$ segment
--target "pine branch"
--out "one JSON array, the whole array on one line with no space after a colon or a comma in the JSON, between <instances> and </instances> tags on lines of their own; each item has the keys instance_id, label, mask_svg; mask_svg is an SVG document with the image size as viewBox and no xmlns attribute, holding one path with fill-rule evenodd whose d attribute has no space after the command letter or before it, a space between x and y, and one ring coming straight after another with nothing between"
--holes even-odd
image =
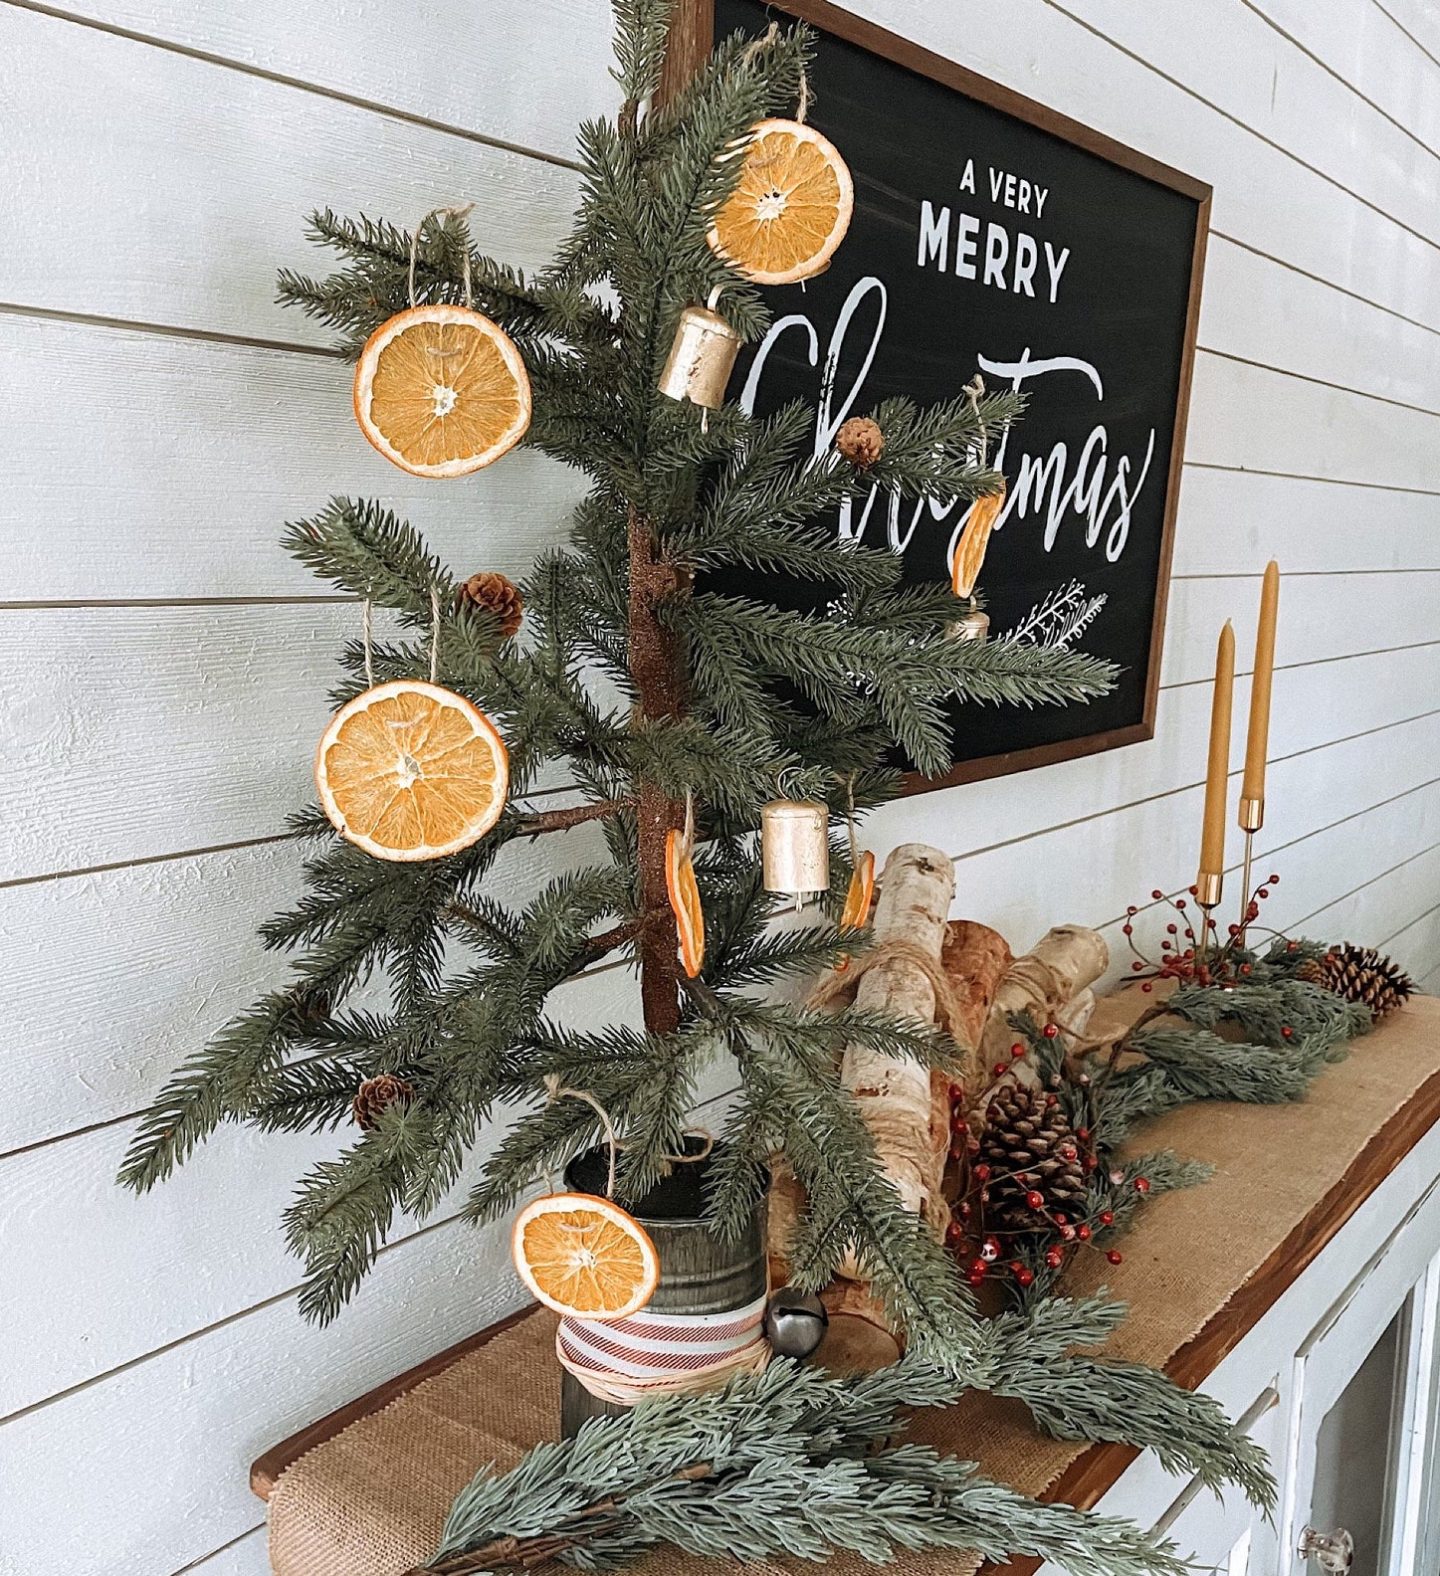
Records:
<instances>
[{"instance_id":1,"label":"pine branch","mask_svg":"<svg viewBox=\"0 0 1440 1576\"><path fill-rule=\"evenodd\" d=\"M819 1562L839 1547L881 1564L902 1549L972 1550L990 1559L1023 1553L1057 1561L1077 1576L1180 1576L1184 1568L1171 1546L1147 1538L1124 1522L1031 1501L980 1476L973 1464L945 1457L924 1446L891 1443L903 1426L902 1407L946 1405L958 1397L962 1383L909 1361L875 1375L843 1379L777 1359L764 1374L733 1380L722 1392L643 1402L620 1418L595 1419L573 1440L539 1447L508 1475L479 1474L455 1501L435 1558L409 1575L526 1569L554 1556L585 1566L624 1564L662 1541L703 1557L752 1562L784 1554Z\"/></svg>"}]
</instances>

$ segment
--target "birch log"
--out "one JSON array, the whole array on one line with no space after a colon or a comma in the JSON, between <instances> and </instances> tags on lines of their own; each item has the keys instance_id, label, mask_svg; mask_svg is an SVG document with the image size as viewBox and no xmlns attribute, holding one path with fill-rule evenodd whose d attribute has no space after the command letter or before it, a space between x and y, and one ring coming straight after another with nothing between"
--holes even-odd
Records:
<instances>
[{"instance_id":1,"label":"birch log","mask_svg":"<svg viewBox=\"0 0 1440 1576\"><path fill-rule=\"evenodd\" d=\"M924 1216L932 1195L939 1202L945 1154L944 1137L937 1148L931 1120L931 1079L929 1069L908 1058L893 1058L866 1047L850 1046L843 1055L841 1074L873 1135L879 1158L907 1210ZM952 858L926 845L904 843L891 852L882 874L873 924L873 942L878 949L888 942L905 942L939 962L945 937L947 916L955 890ZM930 976L914 961L901 954L882 959L863 975L855 995L856 1008L887 1013L929 1027L936 1021L935 989ZM845 1267L852 1280L862 1278L853 1265Z\"/></svg>"},{"instance_id":2,"label":"birch log","mask_svg":"<svg viewBox=\"0 0 1440 1576\"><path fill-rule=\"evenodd\" d=\"M991 1005L982 1047L985 1064L1007 1061L1015 1033L1008 1022L1011 1013L1028 1012L1044 1025L1104 973L1109 964L1109 948L1100 933L1077 924L1053 927L1026 956L1014 960L1003 979ZM1013 1075L1030 1079L1034 1074L1022 1068Z\"/></svg>"}]
</instances>

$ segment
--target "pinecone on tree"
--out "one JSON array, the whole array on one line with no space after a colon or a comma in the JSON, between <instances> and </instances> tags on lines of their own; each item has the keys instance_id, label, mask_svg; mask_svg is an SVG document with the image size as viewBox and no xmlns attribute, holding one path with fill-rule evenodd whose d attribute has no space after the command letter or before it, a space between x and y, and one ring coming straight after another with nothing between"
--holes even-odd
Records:
<instances>
[{"instance_id":1,"label":"pinecone on tree","mask_svg":"<svg viewBox=\"0 0 1440 1576\"><path fill-rule=\"evenodd\" d=\"M508 577L497 572L481 572L472 575L458 587L456 595L457 605L471 607L494 614L499 619L501 638L511 638L517 633L522 623L524 602L520 591Z\"/></svg>"},{"instance_id":2,"label":"pinecone on tree","mask_svg":"<svg viewBox=\"0 0 1440 1576\"><path fill-rule=\"evenodd\" d=\"M352 1115L357 1126L366 1131L374 1129L381 1113L393 1103L408 1104L414 1095L414 1088L407 1080L393 1073L382 1073L361 1083L356 1093L352 1107Z\"/></svg>"},{"instance_id":3,"label":"pinecone on tree","mask_svg":"<svg viewBox=\"0 0 1440 1576\"><path fill-rule=\"evenodd\" d=\"M1086 1171L1080 1143L1063 1109L1047 1092L1018 1083L1006 1083L989 1100L977 1161L989 1166L987 1219L1007 1230L1049 1230L1053 1225L1051 1218L1058 1210L1075 1218L1083 1212L1086 1192ZM1037 1194L1042 1202L1037 1208L1033 1201Z\"/></svg>"},{"instance_id":4,"label":"pinecone on tree","mask_svg":"<svg viewBox=\"0 0 1440 1576\"><path fill-rule=\"evenodd\" d=\"M841 455L859 470L869 470L880 458L884 449L884 436L881 428L873 419L866 417L852 417L843 423L836 436L836 446Z\"/></svg>"},{"instance_id":5,"label":"pinecone on tree","mask_svg":"<svg viewBox=\"0 0 1440 1576\"><path fill-rule=\"evenodd\" d=\"M1392 959L1374 949L1346 943L1317 959L1307 960L1296 969L1296 977L1319 985L1351 1001L1365 1005L1377 1021L1401 1007L1414 990L1414 983Z\"/></svg>"}]
</instances>

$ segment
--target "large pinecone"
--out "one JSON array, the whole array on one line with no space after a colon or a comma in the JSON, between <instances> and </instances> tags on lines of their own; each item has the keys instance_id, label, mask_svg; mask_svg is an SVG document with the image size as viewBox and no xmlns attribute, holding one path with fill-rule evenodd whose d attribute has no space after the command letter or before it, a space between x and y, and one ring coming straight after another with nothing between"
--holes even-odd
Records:
<instances>
[{"instance_id":1,"label":"large pinecone","mask_svg":"<svg viewBox=\"0 0 1440 1576\"><path fill-rule=\"evenodd\" d=\"M989 1166L987 1219L1006 1230L1052 1230L1054 1222L1043 1218L1061 1210L1074 1218L1083 1213L1087 1186L1081 1145L1062 1107L1043 1091L1019 1083L1004 1084L989 1100L978 1160ZM1027 1197L1033 1193L1041 1195L1042 1207L1036 1210Z\"/></svg>"},{"instance_id":2,"label":"large pinecone","mask_svg":"<svg viewBox=\"0 0 1440 1576\"><path fill-rule=\"evenodd\" d=\"M1296 971L1296 976L1319 985L1351 1001L1364 1004L1377 1021L1401 1007L1415 989L1413 981L1388 957L1371 948L1346 943L1317 959L1306 960Z\"/></svg>"}]
</instances>

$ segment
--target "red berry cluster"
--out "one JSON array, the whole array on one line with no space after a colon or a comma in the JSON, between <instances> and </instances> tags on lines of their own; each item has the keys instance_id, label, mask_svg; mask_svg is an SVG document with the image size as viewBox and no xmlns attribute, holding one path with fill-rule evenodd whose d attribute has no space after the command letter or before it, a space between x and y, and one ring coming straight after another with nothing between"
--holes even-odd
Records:
<instances>
[{"instance_id":1,"label":"red berry cluster","mask_svg":"<svg viewBox=\"0 0 1440 1576\"><path fill-rule=\"evenodd\" d=\"M1061 1269L1067 1257L1085 1249L1097 1251L1092 1239L1096 1230L1113 1226L1114 1212L1103 1208L1087 1219L1074 1220L1064 1211L1046 1212L1044 1195L1032 1186L1024 1195L1025 1204L1035 1215L1033 1226L1006 1229L986 1221L994 1181L1013 1180L1022 1186L1033 1180L1022 1170L997 1173L989 1164L975 1160L982 1147L972 1128L964 1085L952 1082L948 1090L951 1109L949 1158L960 1168L960 1186L952 1218L946 1230L945 1244L963 1265L968 1283L977 1288L988 1279L1007 1275L1022 1289L1035 1281L1035 1271L1019 1257L1010 1257L1021 1243L1043 1247L1044 1263L1051 1269ZM1094 1171L1100 1162L1090 1145L1091 1129L1079 1126L1075 1137L1085 1148L1082 1163L1087 1171ZM1025 1044L1018 1042L1011 1046L1010 1061L996 1063L993 1072L998 1079L1029 1054ZM1148 1193L1152 1184L1142 1175L1131 1182L1137 1193ZM1124 1257L1113 1248L1104 1254L1109 1263L1119 1265ZM1068 1160L1078 1159L1082 1152L1068 1145L1061 1153ZM1052 1022L1042 1031L1047 1039L1054 1039L1060 1030ZM1057 1094L1047 1094L1047 1105L1057 1105Z\"/></svg>"},{"instance_id":2,"label":"red berry cluster","mask_svg":"<svg viewBox=\"0 0 1440 1576\"><path fill-rule=\"evenodd\" d=\"M1192 922L1187 897L1172 898L1158 888L1151 892L1152 901L1168 905L1177 917L1166 925L1166 934L1160 941L1160 960L1152 960L1139 950L1133 938L1137 905L1128 906L1122 931L1135 958L1131 965L1132 973L1142 976L1141 990L1151 992L1155 980L1174 979L1183 984L1220 985L1240 983L1252 973L1252 966L1244 955L1242 926L1236 922L1229 925L1226 941L1221 943L1215 921L1203 914L1198 935ZM1280 878L1273 873L1253 891L1246 906L1246 926L1252 926ZM1189 898L1196 897L1197 887L1188 888ZM1296 943L1288 942L1289 950L1295 950Z\"/></svg>"}]
</instances>

